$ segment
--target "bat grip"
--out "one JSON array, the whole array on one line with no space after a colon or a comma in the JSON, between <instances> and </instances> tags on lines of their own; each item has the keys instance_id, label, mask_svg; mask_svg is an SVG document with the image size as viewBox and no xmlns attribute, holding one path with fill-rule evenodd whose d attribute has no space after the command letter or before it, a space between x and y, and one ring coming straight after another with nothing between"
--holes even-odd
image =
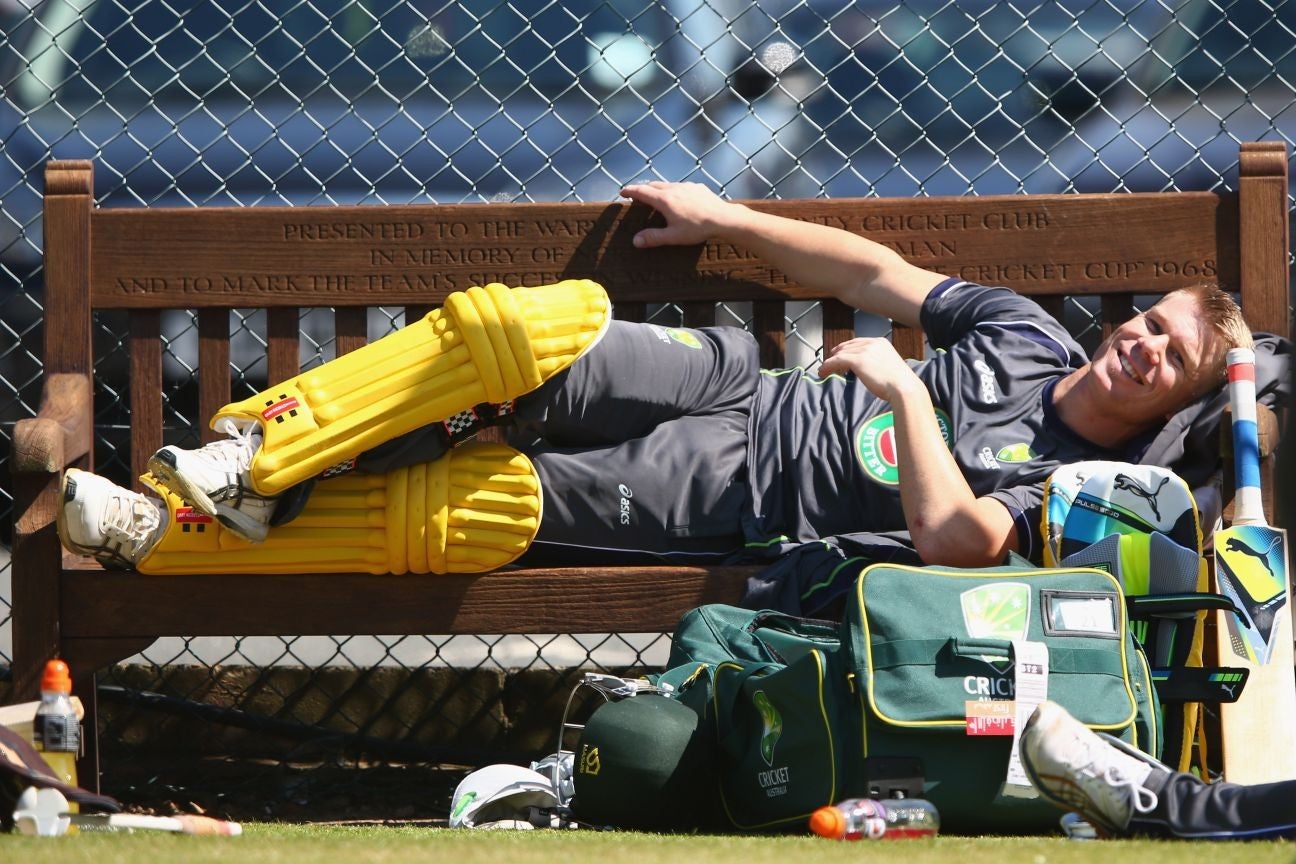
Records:
<instances>
[{"instance_id":1,"label":"bat grip","mask_svg":"<svg viewBox=\"0 0 1296 864\"><path fill-rule=\"evenodd\" d=\"M1233 452L1235 475L1234 524L1264 523L1264 514L1260 483L1260 462L1256 412L1254 350L1247 348L1234 348L1227 353L1229 392L1232 415Z\"/></svg>"}]
</instances>

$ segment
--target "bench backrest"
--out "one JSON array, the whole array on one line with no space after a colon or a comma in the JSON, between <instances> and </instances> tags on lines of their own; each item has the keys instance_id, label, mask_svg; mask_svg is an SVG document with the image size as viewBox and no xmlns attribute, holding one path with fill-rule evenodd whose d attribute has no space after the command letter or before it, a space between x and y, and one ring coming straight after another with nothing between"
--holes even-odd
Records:
<instances>
[{"instance_id":1,"label":"bench backrest","mask_svg":"<svg viewBox=\"0 0 1296 864\"><path fill-rule=\"evenodd\" d=\"M716 301L754 301L752 324L768 368L784 362L784 300L821 299L731 243L653 250L634 249L630 237L658 217L647 208L622 204L508 204L150 209L93 207L92 163L60 160L47 165L44 228L46 292L45 374L88 376L92 368L91 309L129 309L130 394L132 466L137 474L162 440L162 349L159 311L196 308L199 324L199 410L205 418L230 400L229 309L267 308L268 380L282 380L298 373L298 314L301 307L334 307L338 353L355 349L366 341L367 306L405 306L408 318L440 303L450 291L488 282L543 284L573 276L597 279L610 291L619 318L642 318L649 303L681 304L686 326L712 324ZM1066 295L1100 295L1104 331L1130 316L1136 295L1155 295L1204 281L1238 292L1253 329L1288 335L1287 153L1282 143L1243 143L1237 193L1202 192L893 199L823 199L751 202L752 207L856 231L894 249L920 266L982 283L1005 285L1040 299L1056 315ZM824 350L854 335L854 311L830 299L823 306ZM905 356L921 356L922 334L897 326L892 338Z\"/></svg>"}]
</instances>

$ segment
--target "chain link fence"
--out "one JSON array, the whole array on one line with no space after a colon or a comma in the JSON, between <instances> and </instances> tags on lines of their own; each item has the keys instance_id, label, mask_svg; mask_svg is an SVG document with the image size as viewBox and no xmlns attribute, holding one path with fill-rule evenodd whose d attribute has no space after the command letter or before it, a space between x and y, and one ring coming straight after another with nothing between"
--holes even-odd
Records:
<instances>
[{"instance_id":1,"label":"chain link fence","mask_svg":"<svg viewBox=\"0 0 1296 864\"><path fill-rule=\"evenodd\" d=\"M954 195L1234 188L1240 140L1292 140L1296 118L1296 1L1058 0L995 3L982 0L659 0L464 0L455 4L422 0L0 0L0 462L7 462L13 422L34 415L39 397L42 296L40 197L42 165L50 158L92 158L100 204L136 206L611 200L622 183L645 179L696 180L736 198ZM104 682L106 785L119 795L149 787L153 764L128 772L125 757L190 749L216 759L274 759L277 766L375 760L469 765L548 752L574 667L643 668L663 662L667 643L661 634L567 634L506 637L162 640ZM96 465L119 482L126 481L124 317L105 312L96 321ZM197 320L182 311L164 314L168 442L196 444ZM265 385L263 312L231 316L235 399ZM0 665L10 658L8 556L13 500L6 465L0 476ZM816 306L788 307L789 362L813 365L821 348ZM306 311L301 318L303 368L333 357L332 317ZM302 776L279 773L274 816L306 803ZM404 324L400 310L369 318L371 339ZM1071 299L1067 321L1092 341L1084 303ZM750 311L725 305L719 320L743 327ZM657 320L678 325L681 310L666 306ZM354 814L356 800L343 797L336 807Z\"/></svg>"}]
</instances>

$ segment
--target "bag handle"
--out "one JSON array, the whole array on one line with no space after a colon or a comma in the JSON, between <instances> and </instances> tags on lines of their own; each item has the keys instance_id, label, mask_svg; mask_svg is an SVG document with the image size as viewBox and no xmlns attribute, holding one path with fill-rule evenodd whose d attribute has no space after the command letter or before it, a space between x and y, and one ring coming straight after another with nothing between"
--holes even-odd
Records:
<instances>
[{"instance_id":1,"label":"bag handle","mask_svg":"<svg viewBox=\"0 0 1296 864\"><path fill-rule=\"evenodd\" d=\"M954 656L969 658L982 658L988 656L1000 657L1006 659L1012 659L1013 653L1011 641L1002 639L952 637L948 643Z\"/></svg>"},{"instance_id":2,"label":"bag handle","mask_svg":"<svg viewBox=\"0 0 1296 864\"><path fill-rule=\"evenodd\" d=\"M740 755L742 751L741 742L737 741L739 725L732 720L738 701L745 691L745 685L751 678L760 676L768 671L788 668L779 663L751 663L746 665L726 683L732 688L722 706L717 699L715 719L718 729L723 721L729 732L719 737L718 743L723 751L735 756ZM719 668L715 680L719 681Z\"/></svg>"}]
</instances>

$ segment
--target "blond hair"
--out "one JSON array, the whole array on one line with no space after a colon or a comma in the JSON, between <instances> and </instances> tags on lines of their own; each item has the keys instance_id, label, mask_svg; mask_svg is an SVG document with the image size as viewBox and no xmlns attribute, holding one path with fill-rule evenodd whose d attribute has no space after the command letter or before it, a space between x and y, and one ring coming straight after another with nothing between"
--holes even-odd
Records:
<instances>
[{"instance_id":1,"label":"blond hair","mask_svg":"<svg viewBox=\"0 0 1296 864\"><path fill-rule=\"evenodd\" d=\"M1218 356L1211 357L1208 366L1209 371L1202 379L1213 386L1223 383L1227 378L1226 361L1227 351L1233 348L1253 348L1254 343L1251 331L1244 318L1242 310L1231 294L1217 286L1206 284L1199 284L1177 289L1166 297L1179 293L1187 294L1195 299L1202 318L1220 338Z\"/></svg>"}]
</instances>

